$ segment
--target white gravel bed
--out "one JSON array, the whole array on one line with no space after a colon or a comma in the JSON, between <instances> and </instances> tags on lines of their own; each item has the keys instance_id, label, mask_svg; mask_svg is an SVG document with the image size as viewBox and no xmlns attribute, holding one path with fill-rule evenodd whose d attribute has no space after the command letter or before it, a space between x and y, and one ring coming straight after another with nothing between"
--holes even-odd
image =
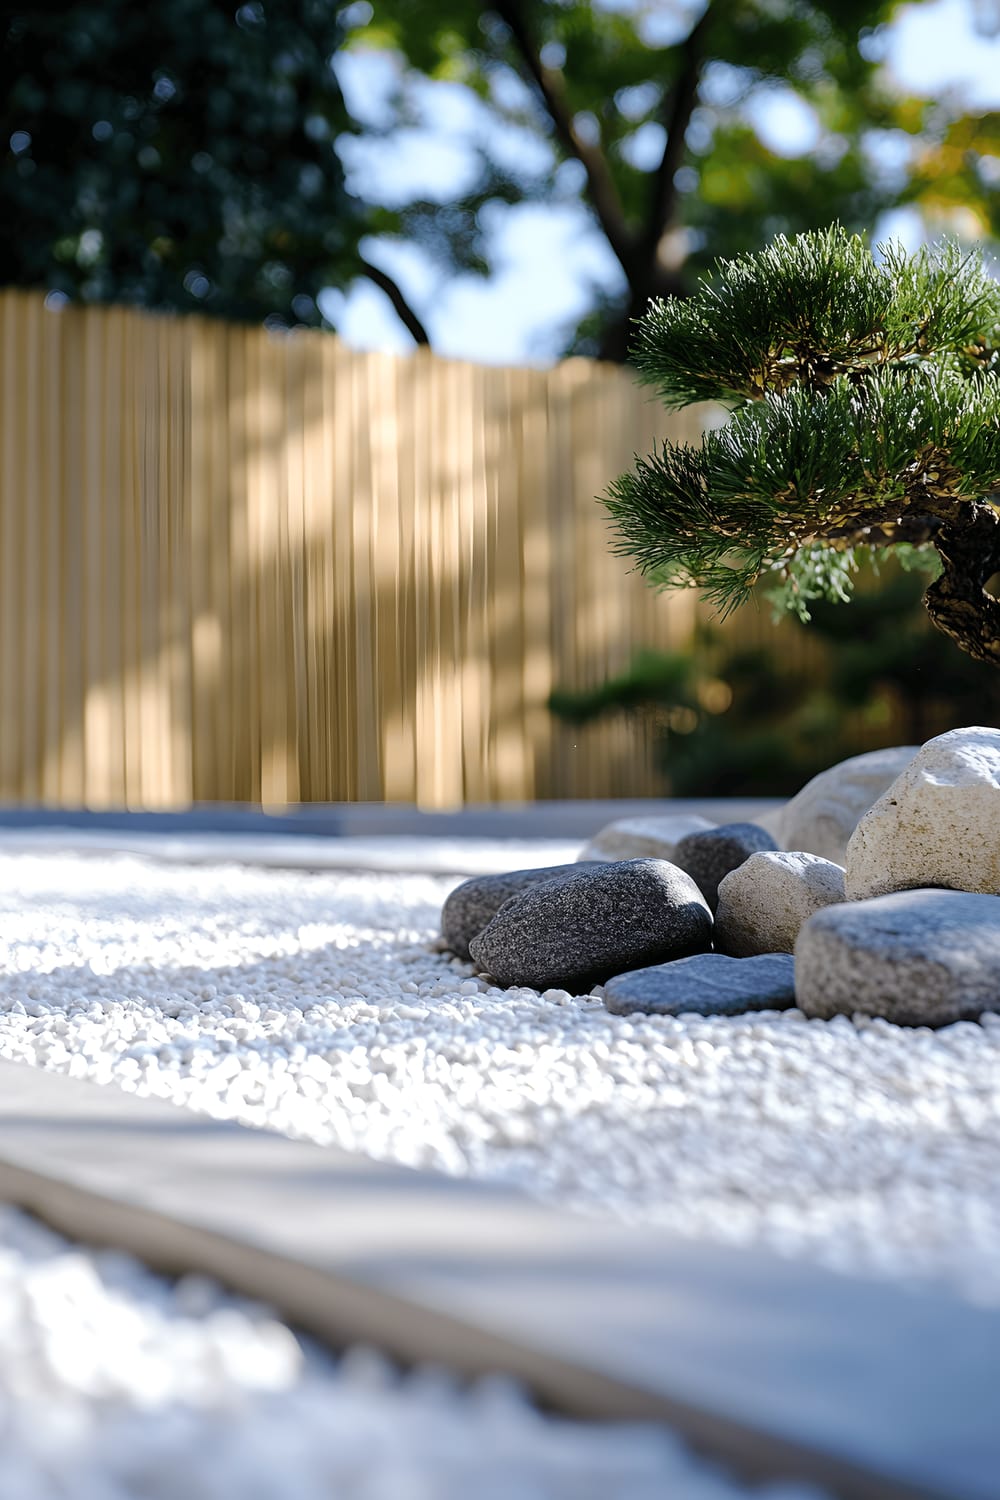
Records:
<instances>
[{"instance_id":1,"label":"white gravel bed","mask_svg":"<svg viewBox=\"0 0 1000 1500\"><path fill-rule=\"evenodd\" d=\"M229 1296L202 1277L167 1283L124 1254L83 1251L11 1208L0 1207L0 1489L3 1500L470 1500L659 1500L668 1495L698 1500L823 1500L813 1487L785 1483L746 1488L689 1452L672 1434L651 1424L580 1424L539 1414L513 1383L494 1377L463 1388L440 1369L425 1368L401 1375L372 1350L354 1349L338 1361L303 1343L265 1309Z\"/></svg>"},{"instance_id":2,"label":"white gravel bed","mask_svg":"<svg viewBox=\"0 0 1000 1500\"><path fill-rule=\"evenodd\" d=\"M424 874L297 873L230 866L170 866L128 856L0 855L0 1056L188 1103L196 1109L417 1166L513 1182L540 1196L713 1240L770 1247L862 1273L941 1278L967 1297L1000 1303L1000 1016L932 1031L899 1029L880 1021L807 1021L796 1011L731 1019L615 1017L605 1012L599 998L496 988L433 947L442 900L456 879Z\"/></svg>"},{"instance_id":3,"label":"white gravel bed","mask_svg":"<svg viewBox=\"0 0 1000 1500\"><path fill-rule=\"evenodd\" d=\"M575 861L583 840L546 839L431 837L425 835L328 837L324 836L214 832L190 833L35 827L31 828L0 828L0 853L132 853L160 862L189 864L234 862L264 867L308 870L341 869L377 871L381 870L469 875L501 873L514 869L550 866Z\"/></svg>"}]
</instances>

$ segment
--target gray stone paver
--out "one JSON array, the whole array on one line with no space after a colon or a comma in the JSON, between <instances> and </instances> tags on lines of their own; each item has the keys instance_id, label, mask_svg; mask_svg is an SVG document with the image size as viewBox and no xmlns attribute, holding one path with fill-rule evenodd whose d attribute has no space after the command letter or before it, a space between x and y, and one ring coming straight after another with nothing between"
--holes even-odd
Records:
<instances>
[{"instance_id":1,"label":"gray stone paver","mask_svg":"<svg viewBox=\"0 0 1000 1500\"><path fill-rule=\"evenodd\" d=\"M0 1191L70 1235L131 1250L159 1270L200 1270L275 1305L283 1314L329 1342L370 1341L402 1359L438 1359L470 1372L506 1368L560 1408L582 1416L666 1419L705 1450L747 1472L793 1473L862 1500L995 1500L1000 1461L1000 1311L834 1275L795 1262L690 1242L550 1209L504 1187L422 1173L202 1117L172 1105L7 1062L0 1065Z\"/></svg>"}]
</instances>

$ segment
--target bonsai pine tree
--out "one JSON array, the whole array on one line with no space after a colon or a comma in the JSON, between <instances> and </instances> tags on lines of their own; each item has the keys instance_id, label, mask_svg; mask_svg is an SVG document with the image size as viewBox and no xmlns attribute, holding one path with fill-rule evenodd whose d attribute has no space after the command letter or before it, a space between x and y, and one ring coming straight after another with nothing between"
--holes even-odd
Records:
<instances>
[{"instance_id":1,"label":"bonsai pine tree","mask_svg":"<svg viewBox=\"0 0 1000 1500\"><path fill-rule=\"evenodd\" d=\"M810 599L848 599L861 552L894 552L906 565L927 566L937 575L923 597L930 619L971 656L1000 667L1000 603L985 587L1000 568L1000 287L978 257L950 243L907 257L897 246L882 246L877 262L862 239L838 227L776 240L762 252L719 263L718 274L689 298L656 301L638 323L634 362L670 408L705 400L727 405L730 419L695 445L667 443L614 483L606 500L618 532L615 550L636 560L640 570L660 586L694 586L726 614L762 579L778 603L808 620Z\"/></svg>"}]
</instances>

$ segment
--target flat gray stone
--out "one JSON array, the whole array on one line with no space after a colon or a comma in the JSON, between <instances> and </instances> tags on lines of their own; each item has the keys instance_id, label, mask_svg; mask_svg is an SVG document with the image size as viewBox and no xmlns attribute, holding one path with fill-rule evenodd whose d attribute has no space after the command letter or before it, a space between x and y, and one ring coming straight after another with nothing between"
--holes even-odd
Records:
<instances>
[{"instance_id":1,"label":"flat gray stone","mask_svg":"<svg viewBox=\"0 0 1000 1500\"><path fill-rule=\"evenodd\" d=\"M638 859L571 868L572 872L531 887L511 897L470 945L472 957L482 970L505 986L523 985L542 990L558 987L578 994L622 971L709 949L713 917L695 882L675 865L657 859Z\"/></svg>"},{"instance_id":2,"label":"flat gray stone","mask_svg":"<svg viewBox=\"0 0 1000 1500\"><path fill-rule=\"evenodd\" d=\"M715 951L742 958L769 953L792 953L801 926L816 911L845 899L843 867L804 851L762 851L754 854L719 883L714 938Z\"/></svg>"},{"instance_id":3,"label":"flat gray stone","mask_svg":"<svg viewBox=\"0 0 1000 1500\"><path fill-rule=\"evenodd\" d=\"M902 1025L935 1027L977 1018L985 1011L1000 1010L1000 897L939 889L917 889L828 907L812 916L801 930L796 945L796 1003L807 1016L821 1018L859 1012Z\"/></svg>"},{"instance_id":4,"label":"flat gray stone","mask_svg":"<svg viewBox=\"0 0 1000 1500\"><path fill-rule=\"evenodd\" d=\"M477 876L465 881L449 894L442 908L441 923L442 935L449 948L462 959L470 959L469 941L480 933L507 900L524 890L562 874L576 871L583 867L581 861L569 864L516 870L507 873ZM601 861L587 861L588 866Z\"/></svg>"},{"instance_id":5,"label":"flat gray stone","mask_svg":"<svg viewBox=\"0 0 1000 1500\"><path fill-rule=\"evenodd\" d=\"M691 833L678 842L674 851L673 862L692 876L714 913L718 904L718 888L721 881L757 851L776 851L778 846L771 834L757 824L744 822L721 825L713 829Z\"/></svg>"},{"instance_id":6,"label":"flat gray stone","mask_svg":"<svg viewBox=\"0 0 1000 1500\"><path fill-rule=\"evenodd\" d=\"M637 1012L671 1015L692 1012L708 1016L733 1016L749 1011L787 1009L795 1005L794 960L790 954L774 953L739 959L716 953L704 953L618 975L605 986L604 1003L608 1010L619 1015Z\"/></svg>"}]
</instances>

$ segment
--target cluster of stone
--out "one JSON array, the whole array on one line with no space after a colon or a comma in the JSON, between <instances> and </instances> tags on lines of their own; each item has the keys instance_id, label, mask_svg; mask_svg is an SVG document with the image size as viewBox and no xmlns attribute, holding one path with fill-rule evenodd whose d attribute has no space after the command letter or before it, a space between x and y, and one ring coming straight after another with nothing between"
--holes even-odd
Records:
<instances>
[{"instance_id":1,"label":"cluster of stone","mask_svg":"<svg viewBox=\"0 0 1000 1500\"><path fill-rule=\"evenodd\" d=\"M1000 730L973 727L945 733L921 747L901 747L852 758L813 779L790 803L757 823L713 824L692 816L628 819L607 826L584 848L576 864L473 878L458 887L445 901L441 927L446 944L500 984L585 993L601 984L609 1011L724 1015L797 1006L811 1018L863 1012L900 1024L938 1026L1000 1008Z\"/></svg>"}]
</instances>

